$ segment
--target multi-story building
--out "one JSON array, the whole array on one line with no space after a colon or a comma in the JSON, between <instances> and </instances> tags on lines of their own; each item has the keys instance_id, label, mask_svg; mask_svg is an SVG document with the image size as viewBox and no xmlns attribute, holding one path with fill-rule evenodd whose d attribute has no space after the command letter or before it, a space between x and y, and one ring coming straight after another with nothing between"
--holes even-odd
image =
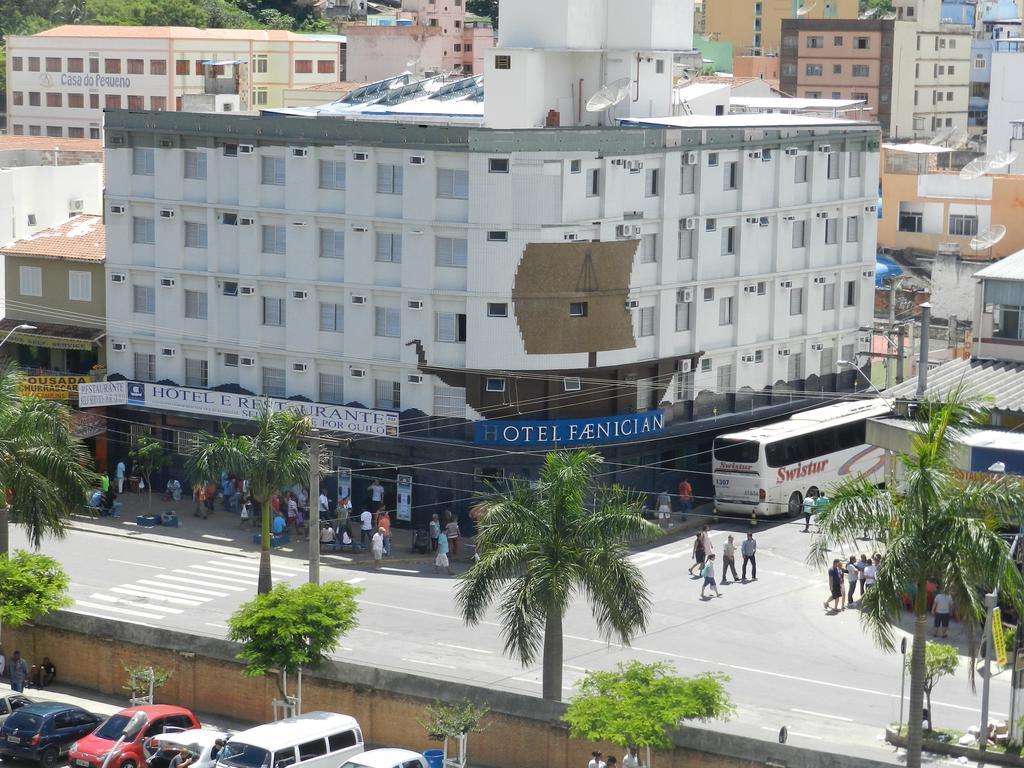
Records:
<instances>
[{"instance_id":1,"label":"multi-story building","mask_svg":"<svg viewBox=\"0 0 1024 768\"><path fill-rule=\"evenodd\" d=\"M992 53L998 41L1005 41L1001 44L1006 51L1006 41L1019 39L1021 35L1021 21L1017 3L1013 0L983 0L979 5L975 35L972 44L972 59L969 104L968 127L972 133L985 132L987 128L992 74ZM999 71L997 78L1007 75L1018 78L1024 73ZM1015 96L1011 88L1010 98Z\"/></svg>"},{"instance_id":2,"label":"multi-story building","mask_svg":"<svg viewBox=\"0 0 1024 768\"><path fill-rule=\"evenodd\" d=\"M782 34L782 22L786 19L856 19L858 15L858 0L757 0L737 3L730 0L704 0L702 17L703 27L702 34L710 39L731 44L733 51L733 57L750 55L779 54Z\"/></svg>"},{"instance_id":3,"label":"multi-story building","mask_svg":"<svg viewBox=\"0 0 1024 768\"><path fill-rule=\"evenodd\" d=\"M306 36L282 30L197 29L188 27L125 27L65 25L32 36L6 36L7 120L11 134L100 138L103 109L170 111L182 110L186 96L222 91L236 94L236 100L227 104L232 110L281 106L283 90L340 80L341 36Z\"/></svg>"},{"instance_id":4,"label":"multi-story building","mask_svg":"<svg viewBox=\"0 0 1024 768\"><path fill-rule=\"evenodd\" d=\"M1024 73L1024 43L1019 39L1000 39L992 41L990 91L987 101L988 106L987 121L987 149L988 153L1005 152L1016 152L1018 156L1009 168L1012 173L1024 173L1024 95L1020 86Z\"/></svg>"},{"instance_id":5,"label":"multi-story building","mask_svg":"<svg viewBox=\"0 0 1024 768\"><path fill-rule=\"evenodd\" d=\"M703 466L710 430L789 408L852 383L853 373L837 374L836 360L853 358L872 313L879 130L874 124L790 115L671 115L671 53L691 32L671 25L682 4L660 0L609 19L619 57L603 56L588 38L607 34L599 25L580 30L576 3L523 2L503 8L502 45L487 60L484 126L447 125L443 117L403 124L379 114L373 122L327 116L269 117L113 112L106 115L109 369L131 380L123 394L136 420L173 410L181 427L242 415L257 395L300 399L324 429L355 432L345 453L411 466L444 454L463 475L416 467L420 509L466 497L476 470L505 467L530 472L536 457L514 450L596 443L615 462L676 468ZM639 79L617 108L618 125L572 101L635 68L641 62ZM619 478L642 485L662 470L624 471ZM486 448L486 466L472 460Z\"/></svg>"},{"instance_id":6,"label":"multi-story building","mask_svg":"<svg viewBox=\"0 0 1024 768\"><path fill-rule=\"evenodd\" d=\"M360 25L347 27L347 79L356 82L367 82L381 80L406 70L419 74L459 73L481 74L486 53L494 46L494 31L489 21L472 17L468 21L463 0L403 0L401 10L397 11L394 25Z\"/></svg>"}]
</instances>

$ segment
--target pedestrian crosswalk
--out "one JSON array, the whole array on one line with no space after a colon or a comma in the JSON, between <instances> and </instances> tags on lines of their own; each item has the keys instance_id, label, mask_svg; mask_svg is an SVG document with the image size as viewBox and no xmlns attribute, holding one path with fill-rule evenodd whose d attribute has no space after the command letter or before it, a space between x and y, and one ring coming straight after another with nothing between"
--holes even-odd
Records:
<instances>
[{"instance_id":1,"label":"pedestrian crosswalk","mask_svg":"<svg viewBox=\"0 0 1024 768\"><path fill-rule=\"evenodd\" d=\"M144 575L130 582L112 585L101 590L73 583L74 610L80 613L148 624L159 624L166 620L206 607L214 607L217 601L226 601L225 614L256 591L260 563L254 559L227 556L199 563L189 564L179 567L150 565ZM275 562L272 569L274 583L288 581L307 572L300 566L284 566Z\"/></svg>"}]
</instances>

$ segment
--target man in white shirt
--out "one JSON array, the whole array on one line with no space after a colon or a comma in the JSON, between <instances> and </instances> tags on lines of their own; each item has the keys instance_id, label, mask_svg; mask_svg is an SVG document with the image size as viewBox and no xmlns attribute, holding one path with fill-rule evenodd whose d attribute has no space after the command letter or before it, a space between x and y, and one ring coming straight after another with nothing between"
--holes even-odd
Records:
<instances>
[{"instance_id":1,"label":"man in white shirt","mask_svg":"<svg viewBox=\"0 0 1024 768\"><path fill-rule=\"evenodd\" d=\"M368 509L364 508L360 515L360 524L361 542L364 546L368 544L372 536L373 529L372 524L372 514Z\"/></svg>"},{"instance_id":2,"label":"man in white shirt","mask_svg":"<svg viewBox=\"0 0 1024 768\"><path fill-rule=\"evenodd\" d=\"M327 495L322 489L319 496L319 510L322 518L324 517L329 510L329 501Z\"/></svg>"},{"instance_id":3,"label":"man in white shirt","mask_svg":"<svg viewBox=\"0 0 1024 768\"><path fill-rule=\"evenodd\" d=\"M378 479L374 479L369 489L371 494L371 499L375 508L383 501L384 492L384 488Z\"/></svg>"},{"instance_id":4,"label":"man in white shirt","mask_svg":"<svg viewBox=\"0 0 1024 768\"><path fill-rule=\"evenodd\" d=\"M937 637L947 637L952 608L952 600L951 596L943 591L940 584L933 598L932 608L932 612L934 616L934 628L933 635Z\"/></svg>"}]
</instances>

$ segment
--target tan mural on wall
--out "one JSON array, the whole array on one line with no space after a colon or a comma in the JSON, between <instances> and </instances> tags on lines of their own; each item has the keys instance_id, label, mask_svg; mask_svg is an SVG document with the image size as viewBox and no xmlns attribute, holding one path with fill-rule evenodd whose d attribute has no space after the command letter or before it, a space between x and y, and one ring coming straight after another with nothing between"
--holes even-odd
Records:
<instances>
[{"instance_id":1,"label":"tan mural on wall","mask_svg":"<svg viewBox=\"0 0 1024 768\"><path fill-rule=\"evenodd\" d=\"M587 353L636 347L632 316L627 306L631 271L639 240L604 242L531 243L527 245L517 270L512 295L516 319L528 354L554 354Z\"/></svg>"}]
</instances>

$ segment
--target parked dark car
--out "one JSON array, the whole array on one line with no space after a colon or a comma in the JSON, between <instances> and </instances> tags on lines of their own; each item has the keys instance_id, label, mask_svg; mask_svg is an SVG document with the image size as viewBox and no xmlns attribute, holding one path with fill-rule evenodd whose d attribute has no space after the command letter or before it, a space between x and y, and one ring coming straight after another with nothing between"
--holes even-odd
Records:
<instances>
[{"instance_id":1,"label":"parked dark car","mask_svg":"<svg viewBox=\"0 0 1024 768\"><path fill-rule=\"evenodd\" d=\"M45 768L55 768L61 756L67 753L72 743L92 732L103 718L78 706L54 702L32 704L22 707L8 717L0 728L0 758L7 759L12 758L36 761Z\"/></svg>"}]
</instances>

